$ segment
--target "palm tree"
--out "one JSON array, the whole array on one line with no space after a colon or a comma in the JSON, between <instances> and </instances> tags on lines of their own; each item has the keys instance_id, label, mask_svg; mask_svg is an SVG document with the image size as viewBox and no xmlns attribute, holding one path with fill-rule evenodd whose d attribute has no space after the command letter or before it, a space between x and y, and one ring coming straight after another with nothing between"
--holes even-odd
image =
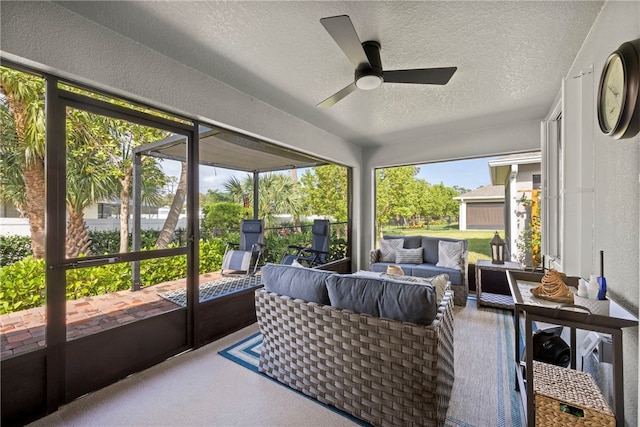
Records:
<instances>
[{"instance_id":1,"label":"palm tree","mask_svg":"<svg viewBox=\"0 0 640 427\"><path fill-rule=\"evenodd\" d=\"M302 214L302 207L301 200L298 193L295 189L294 185L290 176L276 173L267 173L259 176L258 187L258 217L264 220L267 227L273 226L275 222L275 215L280 214L291 214L296 220ZM242 203L244 198L248 198L250 204L253 205L253 177L248 175L242 181L236 177L229 178L224 184L225 191L230 194L233 200L238 203Z\"/></svg>"},{"instance_id":2,"label":"palm tree","mask_svg":"<svg viewBox=\"0 0 640 427\"><path fill-rule=\"evenodd\" d=\"M91 143L91 139L85 133L86 127L78 127L71 125L74 120L90 120L88 113L75 110L68 110L67 141L67 189L66 198L68 213L66 241L66 258L75 258L81 254L88 255L90 243L89 232L84 216L84 209L91 204L102 198L113 196L117 191L117 183L111 166L107 161L107 157L103 151Z\"/></svg>"},{"instance_id":3,"label":"palm tree","mask_svg":"<svg viewBox=\"0 0 640 427\"><path fill-rule=\"evenodd\" d=\"M29 219L33 257L37 259L44 257L45 234L45 181L44 158L45 147L44 94L44 82L42 78L4 67L0 67L0 92L4 95L6 102L5 106L13 116L15 141L2 141L3 163L5 151L11 151L11 158L7 159L11 165L11 169L3 171L3 180L2 196L17 205L20 210L26 213ZM23 198L16 189L15 185L24 184ZM5 189L5 178L10 186Z\"/></svg>"},{"instance_id":4,"label":"palm tree","mask_svg":"<svg viewBox=\"0 0 640 427\"><path fill-rule=\"evenodd\" d=\"M186 162L181 162L181 172L176 191L173 198L169 212L159 236L156 243L156 248L161 249L166 248L171 241L175 232L176 226L186 198L187 182L187 173Z\"/></svg>"}]
</instances>

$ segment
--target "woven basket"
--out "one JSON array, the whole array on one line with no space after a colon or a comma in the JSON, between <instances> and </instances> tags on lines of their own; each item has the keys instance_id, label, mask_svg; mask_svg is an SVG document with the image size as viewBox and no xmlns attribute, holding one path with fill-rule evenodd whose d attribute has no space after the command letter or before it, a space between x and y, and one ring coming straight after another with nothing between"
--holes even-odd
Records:
<instances>
[{"instance_id":1,"label":"woven basket","mask_svg":"<svg viewBox=\"0 0 640 427\"><path fill-rule=\"evenodd\" d=\"M600 427L616 426L615 417L594 381L588 373L582 372L534 361L533 365L535 418L535 427L579 426ZM575 415L581 411L583 416Z\"/></svg>"}]
</instances>

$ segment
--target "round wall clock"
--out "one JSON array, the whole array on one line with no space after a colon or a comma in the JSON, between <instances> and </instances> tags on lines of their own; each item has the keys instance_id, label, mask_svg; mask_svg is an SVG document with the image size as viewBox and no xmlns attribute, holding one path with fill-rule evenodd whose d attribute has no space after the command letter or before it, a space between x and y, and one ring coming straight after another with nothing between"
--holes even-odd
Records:
<instances>
[{"instance_id":1,"label":"round wall clock","mask_svg":"<svg viewBox=\"0 0 640 427\"><path fill-rule=\"evenodd\" d=\"M640 129L640 39L624 43L608 57L604 65L600 81L597 102L598 123L602 132L616 139L630 138L636 135Z\"/></svg>"}]
</instances>

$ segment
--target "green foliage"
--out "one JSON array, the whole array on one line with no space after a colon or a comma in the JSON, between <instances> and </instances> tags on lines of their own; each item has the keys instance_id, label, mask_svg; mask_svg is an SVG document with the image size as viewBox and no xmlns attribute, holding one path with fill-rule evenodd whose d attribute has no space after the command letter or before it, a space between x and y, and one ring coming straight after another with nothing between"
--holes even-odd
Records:
<instances>
[{"instance_id":1,"label":"green foliage","mask_svg":"<svg viewBox=\"0 0 640 427\"><path fill-rule=\"evenodd\" d=\"M443 183L432 185L423 179L415 178L420 169L415 166L405 166L403 167L384 168L376 171L376 215L377 225L376 234L380 235L383 226L393 220L411 227L418 227L423 217L427 218L426 226L445 217L452 218L457 218L459 211L459 201L452 199L467 190L458 186L446 187Z\"/></svg>"},{"instance_id":2,"label":"green foliage","mask_svg":"<svg viewBox=\"0 0 640 427\"><path fill-rule=\"evenodd\" d=\"M337 222L346 222L348 213L347 168L337 165L325 165L316 167L309 170L305 171L301 178L302 187L300 189L303 201L308 212L316 215L333 217Z\"/></svg>"},{"instance_id":3,"label":"green foliage","mask_svg":"<svg viewBox=\"0 0 640 427\"><path fill-rule=\"evenodd\" d=\"M291 214L296 221L303 212L303 208L297 187L289 175L278 173L267 173L259 175L258 188L258 218L263 219L266 227L273 227L276 221L275 216L279 214ZM229 178L224 184L226 192L230 194L234 201L242 204L244 209L243 214L252 218L252 207L254 203L253 196L253 175L247 175L242 181L235 177Z\"/></svg>"},{"instance_id":4,"label":"green foliage","mask_svg":"<svg viewBox=\"0 0 640 427\"><path fill-rule=\"evenodd\" d=\"M119 252L120 244L120 235L119 231L90 231L91 244L90 248L90 252L95 255L113 254ZM141 247L153 247L160 233L158 230L141 230ZM129 242L131 242L131 233L129 233ZM131 244L128 249L131 250Z\"/></svg>"},{"instance_id":5,"label":"green foliage","mask_svg":"<svg viewBox=\"0 0 640 427\"><path fill-rule=\"evenodd\" d=\"M201 275L206 273L220 270L222 264L222 260L226 244L225 240L217 238L206 240L201 240L199 247L199 271Z\"/></svg>"},{"instance_id":6,"label":"green foliage","mask_svg":"<svg viewBox=\"0 0 640 427\"><path fill-rule=\"evenodd\" d=\"M237 203L231 202L219 202L203 205L202 207L205 217L202 221L201 228L206 230L221 229L237 229L243 217L244 209L242 206Z\"/></svg>"},{"instance_id":7,"label":"green foliage","mask_svg":"<svg viewBox=\"0 0 640 427\"><path fill-rule=\"evenodd\" d=\"M8 235L10 236L0 236L0 267L12 264L23 259L31 254L31 241L30 237L26 236Z\"/></svg>"},{"instance_id":8,"label":"green foliage","mask_svg":"<svg viewBox=\"0 0 640 427\"><path fill-rule=\"evenodd\" d=\"M44 278L45 266L44 260L40 259L38 260L28 257L9 266L0 268L0 282L2 286L0 289L0 314L27 309L44 305L45 299L45 282Z\"/></svg>"},{"instance_id":9,"label":"green foliage","mask_svg":"<svg viewBox=\"0 0 640 427\"><path fill-rule=\"evenodd\" d=\"M0 314L8 313L43 306L45 302L45 267L44 260L36 260L28 257L11 265L0 268L0 282L3 286L0 290ZM117 263L96 267L67 270L66 298L70 300L130 289L132 285L132 276L131 263ZM140 261L141 282L144 287L186 277L186 256L174 256ZM199 269L200 274L220 270L225 243L221 238L200 242Z\"/></svg>"},{"instance_id":10,"label":"green foliage","mask_svg":"<svg viewBox=\"0 0 640 427\"><path fill-rule=\"evenodd\" d=\"M527 221L523 230L516 240L516 244L519 251L518 261L524 265L536 268L540 266L541 260L541 227L540 204L540 191L533 190L531 199L527 199L525 194L520 200L527 212L529 220Z\"/></svg>"}]
</instances>

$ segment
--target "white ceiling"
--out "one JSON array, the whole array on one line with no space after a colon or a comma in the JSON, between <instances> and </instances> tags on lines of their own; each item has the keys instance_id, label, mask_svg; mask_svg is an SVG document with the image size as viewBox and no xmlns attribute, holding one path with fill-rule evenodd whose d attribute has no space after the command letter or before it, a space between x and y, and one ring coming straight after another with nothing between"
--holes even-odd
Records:
<instances>
[{"instance_id":1,"label":"white ceiling","mask_svg":"<svg viewBox=\"0 0 640 427\"><path fill-rule=\"evenodd\" d=\"M426 134L439 134L451 130L482 128L507 122L542 119L549 109L572 62L602 6L600 1L472 1L426 1L422 2L382 1L331 2L323 1L276 2L151 1L74 1L57 3L81 15L324 130L362 146L379 146L407 142ZM319 22L321 17L349 14L361 41L376 40L382 44L381 54L384 70L457 66L458 70L446 86L386 84L374 91L357 91L329 109L321 109L314 106L353 81L353 66Z\"/></svg>"}]
</instances>

